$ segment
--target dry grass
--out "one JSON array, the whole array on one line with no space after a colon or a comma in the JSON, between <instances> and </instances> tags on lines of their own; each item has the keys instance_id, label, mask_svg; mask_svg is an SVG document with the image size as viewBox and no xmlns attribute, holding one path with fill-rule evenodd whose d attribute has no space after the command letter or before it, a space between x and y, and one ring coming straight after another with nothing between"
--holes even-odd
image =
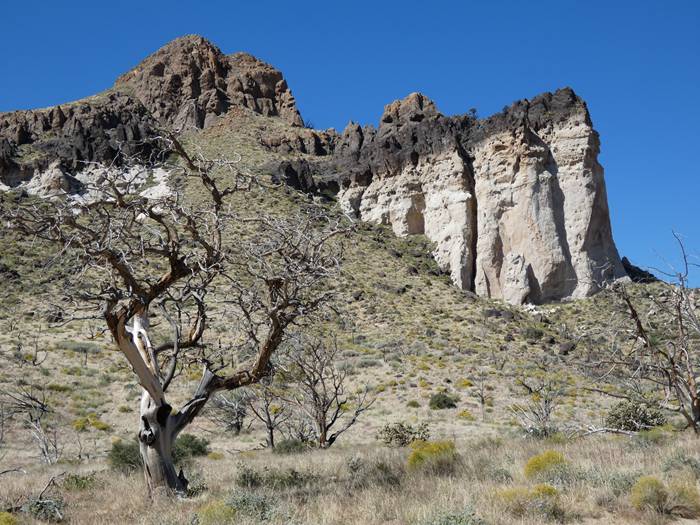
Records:
<instances>
[{"instance_id":1,"label":"dry grass","mask_svg":"<svg viewBox=\"0 0 700 525\"><path fill-rule=\"evenodd\" d=\"M51 476L63 472L96 474L94 484L83 490L57 489L65 501L66 519L72 523L188 524L198 512L205 512L212 502L227 502L233 497L263 500L270 507L265 523L279 524L288 523L327 525L424 524L445 513L459 514L469 507L486 523L525 524L562 521L586 523L659 523L672 517L636 509L630 498L631 487L639 477L652 475L668 482L695 474L680 458L700 460L697 454L697 439L689 434L674 434L664 443L651 445L625 437L593 437L562 444L519 438L477 439L457 442L458 458L449 472L407 468L408 449L388 449L377 445L361 447L347 446L289 456L274 455L264 451L228 454L221 460L201 459L189 468L207 488L202 494L190 499L174 501L163 498L152 502L145 496L141 475L126 476L111 472L100 459L44 468L31 466L26 474L4 475L0 500L13 501L38 491ZM522 513L510 514L503 494L540 490L538 484L546 483L555 489L559 514L536 505ZM535 481L524 476L524 467L529 459L547 449L557 450L567 459L567 469L552 474L550 478ZM241 487L239 479L243 468L262 475L264 482L253 488ZM244 511L237 512L235 523L247 524L260 523L261 518ZM290 478L290 469L299 473Z\"/></svg>"}]
</instances>

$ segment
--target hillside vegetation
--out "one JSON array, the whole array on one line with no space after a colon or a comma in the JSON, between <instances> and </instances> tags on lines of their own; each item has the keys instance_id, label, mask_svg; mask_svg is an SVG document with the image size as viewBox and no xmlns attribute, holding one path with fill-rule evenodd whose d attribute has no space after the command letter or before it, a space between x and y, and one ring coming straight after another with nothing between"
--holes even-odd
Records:
<instances>
[{"instance_id":1,"label":"hillside vegetation","mask_svg":"<svg viewBox=\"0 0 700 525\"><path fill-rule=\"evenodd\" d=\"M350 392L367 388L375 402L330 450L298 448L285 455L261 448L266 433L260 424L248 419L238 436L204 417L187 431L207 440L202 455L185 459L195 472L191 496L173 505L146 501L139 471L123 470L115 478L108 455L118 443L132 444L138 417L139 387L123 355L116 350L101 319L67 321L76 314L66 282L77 270L70 257L39 241L0 230L0 277L4 296L0 309L0 392L42 392L50 409L50 423L57 431L60 457L55 465L41 465L31 432L19 422L8 421L0 454L0 470L21 469L0 478L0 504L11 511L19 500L25 509L0 516L0 523L33 522L58 518L39 504L27 506L53 476L58 476L45 495L61 505L60 518L73 523L129 523L446 524L574 522L587 523L656 523L700 517L700 497L697 490L700 464L696 437L682 430L683 422L669 414L666 425L627 435L596 434L583 437L590 427L603 427L617 389L627 388L613 377L599 382L589 365L616 345L631 345L636 339L635 328L617 294L608 289L590 298L535 307L514 306L458 290L428 254L432 247L424 236L395 237L389 228L358 222L343 243L342 273L335 284L336 301L321 323L308 329L338 342L340 359L335 365L347 373ZM226 115L217 125L186 137L185 144L210 156L240 157L240 168L269 181L267 167L274 156L258 140L269 126L285 125L244 112ZM315 200L288 188L269 185L234 197L234 210L244 218L264 213L282 216ZM399 422L416 427L427 424L430 439L399 447L389 446L377 438L383 428ZM518 414L552 394L552 421L545 435L528 435ZM653 302L668 295L667 284L628 284L629 293L644 316L653 315ZM206 342L213 345L227 340L227 319L219 314L215 290ZM196 388L198 370L169 393L176 407ZM342 214L334 200L314 199L332 215ZM662 319L657 337L672 337ZM184 186L188 198L196 202L201 196ZM156 332L165 334L169 327L155 326Z\"/></svg>"}]
</instances>

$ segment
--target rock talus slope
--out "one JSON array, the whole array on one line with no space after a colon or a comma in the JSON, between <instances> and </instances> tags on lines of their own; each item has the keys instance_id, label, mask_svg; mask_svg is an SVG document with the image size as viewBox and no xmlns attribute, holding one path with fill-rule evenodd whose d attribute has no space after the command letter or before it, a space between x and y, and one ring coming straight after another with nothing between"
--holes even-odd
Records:
<instances>
[{"instance_id":1,"label":"rock talus slope","mask_svg":"<svg viewBox=\"0 0 700 525\"><path fill-rule=\"evenodd\" d=\"M0 114L0 189L23 188L34 194L85 192L79 174L88 164L113 162L118 150L133 156L149 156L161 128L190 132L226 123L243 112L266 128L258 146L269 154L272 176L303 190L335 194L343 210L363 220L390 225L398 236L423 234L435 243L434 257L459 288L513 303L542 302L581 297L594 293L603 282L626 275L613 241L602 166L598 162L599 140L584 102L569 88L517 102L488 119L477 119L474 113L450 117L440 114L434 103L418 92L387 105L377 128L352 123L341 133L306 129L289 88L280 71L245 53L226 55L200 36L184 36L166 45L116 80L113 88L94 97L48 109Z\"/></svg>"}]
</instances>

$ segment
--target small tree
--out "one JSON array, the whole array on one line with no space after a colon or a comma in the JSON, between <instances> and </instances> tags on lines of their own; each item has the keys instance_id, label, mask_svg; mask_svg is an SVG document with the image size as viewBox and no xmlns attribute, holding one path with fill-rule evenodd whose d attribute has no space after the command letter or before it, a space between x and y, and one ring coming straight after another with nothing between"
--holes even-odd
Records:
<instances>
[{"instance_id":1,"label":"small tree","mask_svg":"<svg viewBox=\"0 0 700 525\"><path fill-rule=\"evenodd\" d=\"M300 338L293 341L287 354L288 361L291 366L291 374L295 381L294 392L289 398L307 417L313 428L316 443L321 448L328 448L337 440L339 436L356 423L361 414L370 408L375 399L368 399L368 392L366 388L353 396L347 395L346 372L338 369L335 364L339 352L336 339L325 341L318 338Z\"/></svg>"},{"instance_id":2,"label":"small tree","mask_svg":"<svg viewBox=\"0 0 700 525\"><path fill-rule=\"evenodd\" d=\"M534 437L549 437L557 431L552 420L554 413L566 391L564 386L558 381L547 377L542 378L534 378L527 381L519 379L518 384L524 391L527 398L526 402L513 404L509 410L517 420L522 429L528 434Z\"/></svg>"},{"instance_id":3,"label":"small tree","mask_svg":"<svg viewBox=\"0 0 700 525\"><path fill-rule=\"evenodd\" d=\"M231 432L236 436L242 431L246 417L248 417L248 408L250 401L250 393L245 389L240 389L229 392L225 392L214 396L207 411L209 418L216 423L224 427L226 431Z\"/></svg>"},{"instance_id":4,"label":"small tree","mask_svg":"<svg viewBox=\"0 0 700 525\"><path fill-rule=\"evenodd\" d=\"M58 427L47 422L47 417L52 411L48 404L43 390L29 390L21 388L15 391L7 391L2 393L5 403L3 410L3 425L10 418L19 418L24 428L29 434L39 450L39 457L44 463L53 464L59 460L64 448L60 445Z\"/></svg>"},{"instance_id":5,"label":"small tree","mask_svg":"<svg viewBox=\"0 0 700 525\"><path fill-rule=\"evenodd\" d=\"M489 392L489 386L487 382L488 375L485 370L481 369L478 374L476 380L477 378L476 388L474 392L475 397L479 403L480 407L482 421L485 421L486 406L492 403L494 397Z\"/></svg>"},{"instance_id":6,"label":"small tree","mask_svg":"<svg viewBox=\"0 0 700 525\"><path fill-rule=\"evenodd\" d=\"M282 399L271 386L259 384L254 388L248 401L248 405L253 416L257 419L264 425L266 432L266 440L265 445L269 448L275 448L275 434L291 417L291 410L284 403Z\"/></svg>"},{"instance_id":7,"label":"small tree","mask_svg":"<svg viewBox=\"0 0 700 525\"><path fill-rule=\"evenodd\" d=\"M10 193L0 196L0 219L5 227L56 246L63 257L72 257L84 271L65 288L77 312L71 319L93 318L97 305L119 350L125 355L142 387L138 438L149 492L159 489L180 493L186 492L187 479L175 470L172 454L175 439L198 415L213 394L254 384L271 373L270 361L291 325L315 312L333 296L325 284L338 270L339 255L328 242L345 229L316 206L303 207L298 216L281 218L262 216L247 218L235 212L230 196L253 189L258 181L239 170L236 160L207 158L202 152L190 154L172 134L157 139L149 159L119 156L111 166L98 166L95 181L79 200L59 196L44 201ZM167 400L168 389L185 368L200 367L202 377L189 400L175 412ZM229 344L209 345L203 337L211 316L211 290L221 290L225 299L217 313L230 325ZM165 195L148 197L141 191L138 183L156 168L169 170L173 181L184 180L188 188L176 187ZM171 336L157 343L150 323L157 316L171 327ZM246 224L246 229L231 226Z\"/></svg>"}]
</instances>

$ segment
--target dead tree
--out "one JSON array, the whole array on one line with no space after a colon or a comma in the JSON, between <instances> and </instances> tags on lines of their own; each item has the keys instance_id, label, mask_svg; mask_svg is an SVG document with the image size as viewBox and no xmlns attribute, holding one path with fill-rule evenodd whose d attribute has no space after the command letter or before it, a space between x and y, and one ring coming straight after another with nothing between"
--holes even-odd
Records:
<instances>
[{"instance_id":1,"label":"dead tree","mask_svg":"<svg viewBox=\"0 0 700 525\"><path fill-rule=\"evenodd\" d=\"M273 388L267 385L258 385L253 391L249 401L249 408L253 416L257 419L264 425L266 432L266 437L265 446L269 448L275 448L275 433L288 421L291 416L291 412L280 397Z\"/></svg>"},{"instance_id":2,"label":"dead tree","mask_svg":"<svg viewBox=\"0 0 700 525\"><path fill-rule=\"evenodd\" d=\"M231 432L235 435L239 435L243 429L245 421L248 416L248 412L251 394L245 389L241 389L228 392L224 392L213 397L207 412L209 419L218 425L222 426L227 432Z\"/></svg>"},{"instance_id":3,"label":"dead tree","mask_svg":"<svg viewBox=\"0 0 700 525\"><path fill-rule=\"evenodd\" d=\"M679 243L683 266L681 270L671 275L675 281L647 295L646 300L633 294L629 284L619 283L612 288L612 293L618 300L622 314L619 318L610 322L610 329L614 331L613 343L607 354L586 365L600 387L590 389L610 396L680 414L685 420L687 427L700 435L700 386L697 381L700 376L700 320L698 316L697 293L688 287L689 270L692 265L679 236L674 234Z\"/></svg>"},{"instance_id":4,"label":"dead tree","mask_svg":"<svg viewBox=\"0 0 700 525\"><path fill-rule=\"evenodd\" d=\"M232 195L255 188L257 181L240 170L236 161L209 158L186 150L176 137L169 135L158 139L158 153L149 159L121 157L113 166L99 167L99 176L81 199L57 197L41 200L11 193L0 196L0 220L5 227L57 247L62 257L72 258L84 270L66 291L76 310L67 321L94 317L95 302L99 303L103 318L119 350L124 354L142 387L139 438L148 490L186 493L187 481L181 471L177 474L171 453L175 439L199 414L213 393L253 385L271 373L270 359L285 338L288 327L313 314L333 296L325 283L338 271L339 255L334 238L347 230L323 210L310 204L293 217L275 218L260 216L248 218L233 208ZM190 399L176 411L167 400L168 389L185 368L200 367L201 379ZM137 182L156 168L168 169L173 179L186 182L166 195L146 197ZM212 314L229 324L228 343L212 346L203 338ZM156 342L152 322L170 325L171 336ZM212 293L215 288L221 297L234 298L212 313Z\"/></svg>"},{"instance_id":5,"label":"dead tree","mask_svg":"<svg viewBox=\"0 0 700 525\"><path fill-rule=\"evenodd\" d=\"M566 388L560 381L550 378L546 376L526 380L518 379L517 384L523 391L526 398L524 402L514 404L508 409L517 420L521 428L528 434L534 437L547 437L553 435L557 430L553 421L554 413L566 392Z\"/></svg>"},{"instance_id":6,"label":"dead tree","mask_svg":"<svg viewBox=\"0 0 700 525\"><path fill-rule=\"evenodd\" d=\"M47 417L52 411L47 403L45 393L41 390L30 390L21 388L15 391L5 391L1 393L4 401L4 419L19 419L24 428L38 447L40 460L48 464L54 464L60 459L63 451L59 438L59 431L57 427L47 422Z\"/></svg>"},{"instance_id":7,"label":"dead tree","mask_svg":"<svg viewBox=\"0 0 700 525\"><path fill-rule=\"evenodd\" d=\"M288 398L308 419L312 426L316 444L321 448L328 448L337 440L339 436L356 423L361 414L372 406L374 399L369 399L367 388L354 395L348 395L347 374L336 367L335 362L340 353L335 339L327 341L316 338L297 338L292 343L286 355L294 381L293 394Z\"/></svg>"},{"instance_id":8,"label":"dead tree","mask_svg":"<svg viewBox=\"0 0 700 525\"><path fill-rule=\"evenodd\" d=\"M479 403L480 407L482 421L485 421L486 406L492 403L494 397L489 392L489 386L487 382L488 375L485 370L482 369L478 372L476 388L474 392L474 395Z\"/></svg>"}]
</instances>

